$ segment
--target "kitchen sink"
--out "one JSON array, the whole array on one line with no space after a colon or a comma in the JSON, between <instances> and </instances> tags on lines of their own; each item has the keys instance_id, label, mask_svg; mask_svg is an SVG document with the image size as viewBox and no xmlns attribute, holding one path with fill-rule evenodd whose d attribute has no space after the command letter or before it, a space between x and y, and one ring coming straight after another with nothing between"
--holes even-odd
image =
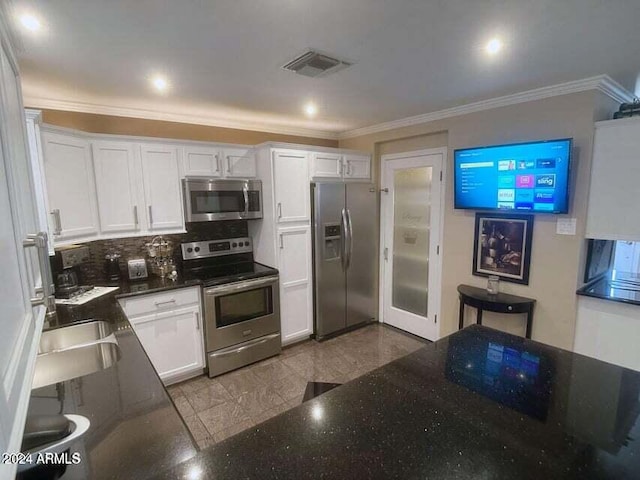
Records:
<instances>
[{"instance_id":1,"label":"kitchen sink","mask_svg":"<svg viewBox=\"0 0 640 480\"><path fill-rule=\"evenodd\" d=\"M109 323L97 320L82 323L46 331L42 333L38 351L38 354L43 354L98 341L108 337L113 333L113 329Z\"/></svg>"},{"instance_id":2,"label":"kitchen sink","mask_svg":"<svg viewBox=\"0 0 640 480\"><path fill-rule=\"evenodd\" d=\"M36 361L34 378L31 389L34 389L75 378L106 369L114 365L121 358L121 352L111 326L105 321L92 321L84 323L43 332Z\"/></svg>"}]
</instances>

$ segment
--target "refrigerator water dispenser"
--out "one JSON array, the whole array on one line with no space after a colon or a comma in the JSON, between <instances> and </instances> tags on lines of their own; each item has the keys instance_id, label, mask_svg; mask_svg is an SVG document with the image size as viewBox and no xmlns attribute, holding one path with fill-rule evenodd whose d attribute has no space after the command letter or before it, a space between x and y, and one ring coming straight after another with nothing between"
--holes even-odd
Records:
<instances>
[{"instance_id":1,"label":"refrigerator water dispenser","mask_svg":"<svg viewBox=\"0 0 640 480\"><path fill-rule=\"evenodd\" d=\"M323 258L325 261L339 259L341 255L341 232L340 223L334 224L324 224L324 247Z\"/></svg>"}]
</instances>

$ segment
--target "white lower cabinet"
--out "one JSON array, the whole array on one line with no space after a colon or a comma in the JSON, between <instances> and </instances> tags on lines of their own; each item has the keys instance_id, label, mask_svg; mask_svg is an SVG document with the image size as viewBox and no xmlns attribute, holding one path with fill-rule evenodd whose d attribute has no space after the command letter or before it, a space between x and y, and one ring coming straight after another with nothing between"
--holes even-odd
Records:
<instances>
[{"instance_id":1,"label":"white lower cabinet","mask_svg":"<svg viewBox=\"0 0 640 480\"><path fill-rule=\"evenodd\" d=\"M201 374L205 365L203 334L203 328L200 305L198 287L184 289L127 298L119 300L138 338L163 382L167 385ZM139 307L143 304L150 304L149 309L143 313ZM198 299L194 304L193 298Z\"/></svg>"},{"instance_id":2,"label":"white lower cabinet","mask_svg":"<svg viewBox=\"0 0 640 480\"><path fill-rule=\"evenodd\" d=\"M281 331L281 335L283 344L291 343L309 337L313 332L313 313L311 249L311 230L309 224L297 227L287 227L279 229L277 233L279 245L278 266L280 277Z\"/></svg>"}]
</instances>

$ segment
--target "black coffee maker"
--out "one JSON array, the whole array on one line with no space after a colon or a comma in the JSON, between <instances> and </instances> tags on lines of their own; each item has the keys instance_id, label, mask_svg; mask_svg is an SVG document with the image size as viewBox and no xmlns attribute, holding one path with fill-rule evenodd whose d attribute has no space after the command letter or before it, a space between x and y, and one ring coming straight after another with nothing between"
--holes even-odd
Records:
<instances>
[{"instance_id":1,"label":"black coffee maker","mask_svg":"<svg viewBox=\"0 0 640 480\"><path fill-rule=\"evenodd\" d=\"M79 245L70 245L56 248L55 255L52 260L53 271L57 273L55 285L55 298L70 298L92 287L81 287L79 283L78 266L89 261L90 256L88 247Z\"/></svg>"},{"instance_id":2,"label":"black coffee maker","mask_svg":"<svg viewBox=\"0 0 640 480\"><path fill-rule=\"evenodd\" d=\"M119 262L121 255L117 253L113 252L105 255L105 265L104 269L106 277L109 282L116 282L120 280L121 275Z\"/></svg>"}]
</instances>

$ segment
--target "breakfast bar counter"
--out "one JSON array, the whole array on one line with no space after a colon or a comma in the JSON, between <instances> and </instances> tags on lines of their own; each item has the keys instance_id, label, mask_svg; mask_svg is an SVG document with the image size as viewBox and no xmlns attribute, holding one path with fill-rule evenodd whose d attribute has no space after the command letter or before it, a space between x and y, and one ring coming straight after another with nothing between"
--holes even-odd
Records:
<instances>
[{"instance_id":1,"label":"breakfast bar counter","mask_svg":"<svg viewBox=\"0 0 640 480\"><path fill-rule=\"evenodd\" d=\"M477 325L472 325L220 443L158 476L164 479L371 478L490 479L636 479L640 470L640 425L638 421L640 386L640 373Z\"/></svg>"}]
</instances>

